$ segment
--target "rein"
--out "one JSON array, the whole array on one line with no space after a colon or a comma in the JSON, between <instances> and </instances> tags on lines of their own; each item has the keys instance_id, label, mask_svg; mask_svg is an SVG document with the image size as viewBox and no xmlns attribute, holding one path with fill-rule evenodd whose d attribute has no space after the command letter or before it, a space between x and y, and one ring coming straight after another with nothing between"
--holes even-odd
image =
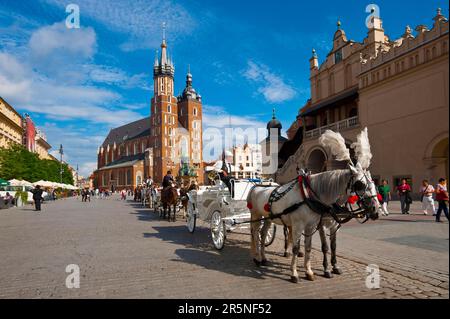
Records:
<instances>
[{"instance_id":1,"label":"rein","mask_svg":"<svg viewBox=\"0 0 450 319\"><path fill-rule=\"evenodd\" d=\"M268 204L269 216L254 220L241 222L233 222L234 225L259 222L267 220L280 219L283 224L286 225L281 217L295 211L300 207L305 204L314 212L320 215L320 220L315 230L312 234L302 234L307 237L312 236L319 228L322 222L323 216L328 212L338 225L337 231L341 226L354 218L359 218L363 217L364 209L360 207L355 210L353 208L348 202L345 208L335 203L330 206L320 201L318 196L311 187L309 181L309 176L305 175L300 175L296 178L291 183L285 190L278 194L278 189L283 186L276 187L270 194ZM280 213L274 214L272 210L272 204L280 200L290 191L294 188L297 183L299 184L300 190L303 200L288 207ZM352 179L350 179L346 190L352 190L351 183ZM345 215L345 217L341 218L337 215ZM309 194L311 191L315 198L314 198ZM366 222L368 219L367 217L362 223Z\"/></svg>"}]
</instances>

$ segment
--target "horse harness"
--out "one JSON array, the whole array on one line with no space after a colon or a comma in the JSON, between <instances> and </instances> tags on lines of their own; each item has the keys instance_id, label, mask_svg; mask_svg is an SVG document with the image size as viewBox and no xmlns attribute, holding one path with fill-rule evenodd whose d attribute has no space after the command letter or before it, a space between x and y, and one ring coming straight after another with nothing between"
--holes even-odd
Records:
<instances>
[{"instance_id":1,"label":"horse harness","mask_svg":"<svg viewBox=\"0 0 450 319\"><path fill-rule=\"evenodd\" d=\"M276 187L271 193L269 197L268 204L266 204L265 208L269 213L269 217L261 219L260 221L266 219L280 219L284 226L286 226L282 218L281 217L295 211L300 207L305 204L314 212L320 215L320 220L316 229L312 234L304 236L312 236L319 228L322 223L323 216L329 214L338 225L338 229L344 224L356 217L359 218L363 217L364 208L359 207L358 209L354 210L349 203L343 207L334 202L332 205L328 205L320 201L318 196L310 186L310 179L308 174L301 174L294 180L291 183L286 189L281 192L277 192L282 186ZM274 213L272 209L273 203L278 201L283 198L286 194L294 188L297 183L298 183L303 200L290 206L279 213ZM354 188L351 184L352 179L350 179L347 188L348 191L355 192ZM367 221L367 217L366 219L363 223ZM342 215L345 217L340 218Z\"/></svg>"}]
</instances>

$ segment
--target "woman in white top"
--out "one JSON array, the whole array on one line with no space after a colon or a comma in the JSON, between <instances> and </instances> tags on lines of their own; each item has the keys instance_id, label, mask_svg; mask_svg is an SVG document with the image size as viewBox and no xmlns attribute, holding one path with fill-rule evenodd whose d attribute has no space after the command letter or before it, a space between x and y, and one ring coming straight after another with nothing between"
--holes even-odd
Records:
<instances>
[{"instance_id":1,"label":"woman in white top","mask_svg":"<svg viewBox=\"0 0 450 319\"><path fill-rule=\"evenodd\" d=\"M422 198L422 207L424 215L427 215L428 211L428 209L431 209L431 213L434 214L435 210L434 200L433 198L433 194L435 190L433 186L429 184L428 180L423 180L422 185L420 191Z\"/></svg>"}]
</instances>

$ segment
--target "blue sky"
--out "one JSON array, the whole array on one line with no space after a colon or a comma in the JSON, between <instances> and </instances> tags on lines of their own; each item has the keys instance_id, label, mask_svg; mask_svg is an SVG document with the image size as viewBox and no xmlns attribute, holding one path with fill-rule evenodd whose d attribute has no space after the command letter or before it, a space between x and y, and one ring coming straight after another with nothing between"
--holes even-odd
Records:
<instances>
[{"instance_id":1,"label":"blue sky","mask_svg":"<svg viewBox=\"0 0 450 319\"><path fill-rule=\"evenodd\" d=\"M361 42L367 33L365 7L373 2L378 5L386 34L393 40L403 34L406 25L415 26L421 24L431 25L438 6L448 18L448 1L293 1L194 0L188 1L138 0L134 1L80 0L38 0L30 1L0 0L0 95L21 113L29 112L39 128L43 129L55 152L61 142L64 146L66 158L73 167L79 164L81 174L88 175L96 166L96 151L110 129L148 115L153 86L152 69L155 53L161 42L161 24L166 20L168 49L175 63L175 92L182 92L188 63L193 74L194 86L202 95L204 107L204 125L221 127L230 121L235 125L264 127L275 107L285 130L292 123L299 109L309 97L309 60L312 48L316 49L321 63L330 49L338 17L349 39ZM67 29L64 24L67 14L64 9L69 2L80 6L81 29Z\"/></svg>"}]
</instances>

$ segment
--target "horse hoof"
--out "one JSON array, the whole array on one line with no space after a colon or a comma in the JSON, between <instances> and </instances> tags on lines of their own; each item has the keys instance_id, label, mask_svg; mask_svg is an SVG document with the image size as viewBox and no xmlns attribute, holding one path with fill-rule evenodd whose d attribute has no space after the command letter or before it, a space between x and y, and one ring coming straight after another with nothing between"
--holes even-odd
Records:
<instances>
[{"instance_id":1,"label":"horse hoof","mask_svg":"<svg viewBox=\"0 0 450 319\"><path fill-rule=\"evenodd\" d=\"M299 252L297 256L300 257L304 257L304 253L303 252Z\"/></svg>"},{"instance_id":2,"label":"horse hoof","mask_svg":"<svg viewBox=\"0 0 450 319\"><path fill-rule=\"evenodd\" d=\"M333 268L333 273L339 275L341 275L342 274L342 270L339 268Z\"/></svg>"},{"instance_id":3,"label":"horse hoof","mask_svg":"<svg viewBox=\"0 0 450 319\"><path fill-rule=\"evenodd\" d=\"M261 266L261 262L254 258L253 259L253 260L256 266L260 267Z\"/></svg>"},{"instance_id":4,"label":"horse hoof","mask_svg":"<svg viewBox=\"0 0 450 319\"><path fill-rule=\"evenodd\" d=\"M325 278L332 278L333 276L331 272L329 271L325 271L324 274Z\"/></svg>"},{"instance_id":5,"label":"horse hoof","mask_svg":"<svg viewBox=\"0 0 450 319\"><path fill-rule=\"evenodd\" d=\"M266 266L268 263L267 259L263 259L261 262L262 267L263 266Z\"/></svg>"},{"instance_id":6,"label":"horse hoof","mask_svg":"<svg viewBox=\"0 0 450 319\"><path fill-rule=\"evenodd\" d=\"M315 279L315 278L314 274L306 274L306 276L307 280L312 281L316 280Z\"/></svg>"},{"instance_id":7,"label":"horse hoof","mask_svg":"<svg viewBox=\"0 0 450 319\"><path fill-rule=\"evenodd\" d=\"M291 282L294 283L298 283L299 281L299 280L298 276L291 276Z\"/></svg>"},{"instance_id":8,"label":"horse hoof","mask_svg":"<svg viewBox=\"0 0 450 319\"><path fill-rule=\"evenodd\" d=\"M282 256L286 257L290 257L290 253L288 252L284 252L284 255Z\"/></svg>"}]
</instances>

